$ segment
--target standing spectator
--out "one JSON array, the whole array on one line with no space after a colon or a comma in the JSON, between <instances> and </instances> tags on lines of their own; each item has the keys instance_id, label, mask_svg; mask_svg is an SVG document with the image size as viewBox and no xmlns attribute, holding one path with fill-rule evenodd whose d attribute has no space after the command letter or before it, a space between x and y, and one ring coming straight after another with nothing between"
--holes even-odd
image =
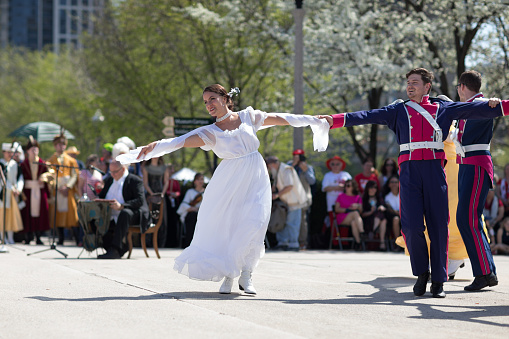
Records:
<instances>
[{"instance_id":1,"label":"standing spectator","mask_svg":"<svg viewBox=\"0 0 509 339\"><path fill-rule=\"evenodd\" d=\"M105 143L103 146L102 151L102 155L99 160L99 169L103 171L106 175L109 171L109 165L112 160L112 156L113 144L111 143ZM103 177L104 180L107 177Z\"/></svg>"},{"instance_id":2,"label":"standing spectator","mask_svg":"<svg viewBox=\"0 0 509 339\"><path fill-rule=\"evenodd\" d=\"M504 176L497 184L497 194L500 198L501 199L504 206L504 215L507 216L509 215L509 163L505 165L504 170Z\"/></svg>"},{"instance_id":3,"label":"standing spectator","mask_svg":"<svg viewBox=\"0 0 509 339\"><path fill-rule=\"evenodd\" d=\"M291 165L293 166L297 173L306 193L306 206L302 208L301 225L299 235L299 241L300 249L304 250L307 248L308 236L308 228L310 207L312 203L312 198L314 187L316 183L316 179L313 166L307 163L304 150L300 149L296 149L293 153L293 159Z\"/></svg>"},{"instance_id":4,"label":"standing spectator","mask_svg":"<svg viewBox=\"0 0 509 339\"><path fill-rule=\"evenodd\" d=\"M346 225L351 226L353 238L355 239L354 250L362 250L362 246L361 242L364 235L364 225L361 217L362 211L362 199L359 193L357 184L354 180L348 179L344 185L344 193L340 193L336 201L335 210L337 214L337 225Z\"/></svg>"},{"instance_id":5,"label":"standing spectator","mask_svg":"<svg viewBox=\"0 0 509 339\"><path fill-rule=\"evenodd\" d=\"M179 243L180 239L179 228L179 218L177 212L178 203L181 195L181 189L180 185L178 181L172 178L174 171L174 167L172 164L168 164L167 168L166 168L164 181L169 183L165 195L166 212L167 216L167 234L166 247L177 247Z\"/></svg>"},{"instance_id":6,"label":"standing spectator","mask_svg":"<svg viewBox=\"0 0 509 339\"><path fill-rule=\"evenodd\" d=\"M398 170L399 168L397 162L392 158L386 158L380 170L379 184L383 187L385 186L388 179L393 176L399 176L398 174ZM381 192L384 193L389 193L387 192Z\"/></svg>"},{"instance_id":7,"label":"standing spectator","mask_svg":"<svg viewBox=\"0 0 509 339\"><path fill-rule=\"evenodd\" d=\"M39 144L31 135L25 148L27 156L21 165L21 167L25 183L22 191L26 198L26 206L21 212L23 221L25 237L25 244L29 244L33 240L35 235L36 240L36 244L42 244L41 237L41 233L50 229L48 199L49 194L48 181L48 168L43 160L39 158Z\"/></svg>"},{"instance_id":8,"label":"standing spectator","mask_svg":"<svg viewBox=\"0 0 509 339\"><path fill-rule=\"evenodd\" d=\"M327 212L333 211L338 195L344 190L344 184L347 180L352 179L351 175L343 169L347 168L344 160L338 156L335 156L327 160L326 165L330 172L325 173L322 183L322 191L326 193Z\"/></svg>"},{"instance_id":9,"label":"standing spectator","mask_svg":"<svg viewBox=\"0 0 509 339\"><path fill-rule=\"evenodd\" d=\"M23 226L20 212L18 206L18 198L23 189L24 183L23 176L18 175L20 170L17 162L13 159L14 153L20 146L17 142L11 143L2 143L3 159L0 159L0 166L6 180L6 184L5 188L0 180L1 193L0 196L0 222L2 226L0 229L2 239L4 236L6 230L7 234L7 239L3 239L3 243L12 244L14 243L14 232L18 232L22 230ZM5 202L3 200L5 194Z\"/></svg>"},{"instance_id":10,"label":"standing spectator","mask_svg":"<svg viewBox=\"0 0 509 339\"><path fill-rule=\"evenodd\" d=\"M79 196L82 197L86 193L88 198L91 199L96 198L98 194L103 187L103 182L102 175L98 171L93 168L98 166L99 158L96 154L92 154L87 157L86 162L85 168L81 171L79 176L78 191Z\"/></svg>"},{"instance_id":11,"label":"standing spectator","mask_svg":"<svg viewBox=\"0 0 509 339\"><path fill-rule=\"evenodd\" d=\"M503 253L505 254L509 254L509 218L506 217L502 222L500 227L497 232L497 243L493 245L492 244L491 251L495 254Z\"/></svg>"},{"instance_id":12,"label":"standing spectator","mask_svg":"<svg viewBox=\"0 0 509 339\"><path fill-rule=\"evenodd\" d=\"M379 232L380 238L380 250L386 250L385 240L387 219L386 221L385 213L386 209L384 205L384 201L382 200L379 192L377 182L370 180L366 184L364 193L362 197L362 210L363 208L362 217L364 226L364 230L367 234Z\"/></svg>"},{"instance_id":13,"label":"standing spectator","mask_svg":"<svg viewBox=\"0 0 509 339\"><path fill-rule=\"evenodd\" d=\"M398 238L401 234L400 215L400 208L399 185L399 180L398 176L393 176L388 179L388 185L390 190L388 194L384 198L386 205L386 213L387 219L389 223L392 227L392 231L394 239ZM398 250L397 246L392 247L396 250Z\"/></svg>"},{"instance_id":14,"label":"standing spectator","mask_svg":"<svg viewBox=\"0 0 509 339\"><path fill-rule=\"evenodd\" d=\"M200 207L205 189L204 182L204 176L200 173L196 173L193 180L193 188L188 189L177 211L180 216L181 221L184 226L185 232L185 237L184 242L182 247L185 248L189 246L193 238L194 233L197 221L198 212Z\"/></svg>"},{"instance_id":15,"label":"standing spectator","mask_svg":"<svg viewBox=\"0 0 509 339\"><path fill-rule=\"evenodd\" d=\"M272 188L272 200L280 199L288 205L288 210L286 224L283 230L276 233L277 244L276 248L279 249L294 251L299 251L299 241L298 241L301 223L302 210L307 204L307 200L306 193L294 168L279 161L276 156L271 156L266 159L268 169L271 174L274 181Z\"/></svg>"},{"instance_id":16,"label":"standing spectator","mask_svg":"<svg viewBox=\"0 0 509 339\"><path fill-rule=\"evenodd\" d=\"M67 138L62 134L53 138L53 144L56 152L48 159L49 164L60 165L63 167L54 166L55 171L58 171L58 191L56 192L55 203L50 204L50 224L57 227L59 240L58 245L64 245L64 228L72 229L77 246L79 243L79 236L77 206L75 194L77 194L78 174L78 167L75 159L65 153L67 145ZM57 210L55 219L55 207Z\"/></svg>"},{"instance_id":17,"label":"standing spectator","mask_svg":"<svg viewBox=\"0 0 509 339\"><path fill-rule=\"evenodd\" d=\"M166 167L162 157L156 157L144 162L142 166L143 183L148 195L146 200L150 203L155 204L159 204L164 198L165 193L168 186L168 178L165 178ZM158 232L158 247L164 247L166 243L166 233L167 231L166 216L163 212L163 220Z\"/></svg>"},{"instance_id":18,"label":"standing spectator","mask_svg":"<svg viewBox=\"0 0 509 339\"><path fill-rule=\"evenodd\" d=\"M367 158L363 163L363 171L355 176L355 178L354 178L358 185L360 194L363 194L364 192L365 187L368 181L372 180L376 182L377 184L378 189L380 189L380 185L377 173L374 167L373 159Z\"/></svg>"},{"instance_id":19,"label":"standing spectator","mask_svg":"<svg viewBox=\"0 0 509 339\"><path fill-rule=\"evenodd\" d=\"M67 148L65 152L70 156L75 159L78 165L79 169L79 171L82 171L85 167L85 165L81 160L77 159L77 155L81 154L80 153L76 146L69 146L71 147Z\"/></svg>"}]
</instances>

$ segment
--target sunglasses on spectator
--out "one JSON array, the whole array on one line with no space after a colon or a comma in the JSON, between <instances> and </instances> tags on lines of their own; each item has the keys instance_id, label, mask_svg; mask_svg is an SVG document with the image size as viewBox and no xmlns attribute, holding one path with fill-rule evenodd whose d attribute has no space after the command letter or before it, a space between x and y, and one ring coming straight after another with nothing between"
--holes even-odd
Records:
<instances>
[{"instance_id":1,"label":"sunglasses on spectator","mask_svg":"<svg viewBox=\"0 0 509 339\"><path fill-rule=\"evenodd\" d=\"M339 166L342 164L338 163L332 163L329 165L334 166Z\"/></svg>"}]
</instances>

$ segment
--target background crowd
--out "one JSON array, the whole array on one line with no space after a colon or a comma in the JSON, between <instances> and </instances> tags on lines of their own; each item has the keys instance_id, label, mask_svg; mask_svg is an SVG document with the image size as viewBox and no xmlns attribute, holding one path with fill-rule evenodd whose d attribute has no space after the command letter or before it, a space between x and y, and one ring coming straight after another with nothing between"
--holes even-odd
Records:
<instances>
[{"instance_id":1,"label":"background crowd","mask_svg":"<svg viewBox=\"0 0 509 339\"><path fill-rule=\"evenodd\" d=\"M296 148L286 161L281 161L274 155L265 158L271 180L273 195L273 212L266 240L267 247L273 250L297 251L307 249L338 248L338 234L344 246L356 250L403 251L394 241L401 235L399 207L399 182L397 162L391 158L384 159L380 168L376 170L373 160L368 158L363 162L361 171L353 176L348 170L346 162L340 156L334 156L327 160L325 165L329 171L321 178L316 177L313 165L308 163L304 150ZM116 156L136 148L135 142L127 137L119 138L116 143L107 143L102 146L101 155L93 154L83 157L75 146L68 147L66 138L62 135L53 138L54 153L45 160L39 158L39 143L31 137L24 146L16 142L2 144L3 157L0 162L7 185L2 187L0 210L0 224L6 224L5 243L10 244L17 242L43 244L42 236L52 236L51 227L56 226L54 234L58 245L64 245L65 240L72 240L76 246L82 246L83 230L79 227L77 207L80 200L92 200L98 197L107 179L112 176L109 166ZM158 247L187 247L191 243L203 193L206 189L206 177L201 173L194 173L194 177L183 180L174 179L175 168L161 157L129 166L128 172L142 178L146 201L156 204L164 200L163 222L158 230ZM494 188L490 190L483 212L493 254L509 254L509 163L500 177L496 176ZM147 238L147 246L153 246L152 237Z\"/></svg>"}]
</instances>

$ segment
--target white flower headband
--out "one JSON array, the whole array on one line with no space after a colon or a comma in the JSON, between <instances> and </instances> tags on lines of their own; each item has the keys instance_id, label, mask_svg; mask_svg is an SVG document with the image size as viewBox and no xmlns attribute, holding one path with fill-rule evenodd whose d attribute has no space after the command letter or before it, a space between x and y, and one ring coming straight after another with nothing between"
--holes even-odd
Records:
<instances>
[{"instance_id":1,"label":"white flower headband","mask_svg":"<svg viewBox=\"0 0 509 339\"><path fill-rule=\"evenodd\" d=\"M227 93L229 97L231 97L239 95L240 91L241 90L237 87L236 87L232 89L231 88L230 92Z\"/></svg>"}]
</instances>

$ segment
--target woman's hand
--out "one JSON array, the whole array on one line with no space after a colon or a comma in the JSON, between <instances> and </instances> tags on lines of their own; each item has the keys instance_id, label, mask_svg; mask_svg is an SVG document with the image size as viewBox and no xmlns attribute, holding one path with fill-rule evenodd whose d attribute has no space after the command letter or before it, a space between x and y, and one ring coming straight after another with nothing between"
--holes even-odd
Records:
<instances>
[{"instance_id":1,"label":"woman's hand","mask_svg":"<svg viewBox=\"0 0 509 339\"><path fill-rule=\"evenodd\" d=\"M331 128L333 124L333 120L332 116L328 115L318 115L314 117L317 117L315 118L322 119L326 119L330 126Z\"/></svg>"},{"instance_id":2,"label":"woman's hand","mask_svg":"<svg viewBox=\"0 0 509 339\"><path fill-rule=\"evenodd\" d=\"M143 147L138 156L137 159L139 159L143 157L153 150L157 144L157 142L153 142Z\"/></svg>"}]
</instances>

